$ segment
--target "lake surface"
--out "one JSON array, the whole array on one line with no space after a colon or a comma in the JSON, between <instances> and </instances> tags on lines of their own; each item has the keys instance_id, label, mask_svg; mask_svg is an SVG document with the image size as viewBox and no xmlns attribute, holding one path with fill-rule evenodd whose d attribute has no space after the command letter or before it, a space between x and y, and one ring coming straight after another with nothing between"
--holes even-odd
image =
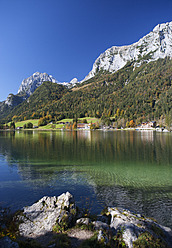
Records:
<instances>
[{"instance_id":1,"label":"lake surface","mask_svg":"<svg viewBox=\"0 0 172 248\"><path fill-rule=\"evenodd\" d=\"M172 133L158 133L151 131L144 131L140 132L134 131L80 131L68 132L58 131L54 132L32 131L18 131L14 132L0 132L0 206L5 207L10 207L13 211L32 204L45 195L51 196L60 194L67 191L73 194L77 203L81 207L89 207L93 213L98 213L106 206L112 206L123 207L156 219L157 221L166 226L172 227Z\"/></svg>"}]
</instances>

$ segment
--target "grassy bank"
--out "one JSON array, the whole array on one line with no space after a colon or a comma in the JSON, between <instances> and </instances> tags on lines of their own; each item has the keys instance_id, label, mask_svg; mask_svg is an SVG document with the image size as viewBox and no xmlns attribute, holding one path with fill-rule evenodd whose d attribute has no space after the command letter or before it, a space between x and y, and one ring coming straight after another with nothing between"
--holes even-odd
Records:
<instances>
[{"instance_id":1,"label":"grassy bank","mask_svg":"<svg viewBox=\"0 0 172 248\"><path fill-rule=\"evenodd\" d=\"M48 124L44 126L40 126L36 129L43 130L61 129L66 125L61 123L72 123L73 121L73 119L71 118L69 119L63 119L59 121L58 121L54 124L52 124L48 123ZM18 127L22 127L29 122L30 122L34 125L32 126L38 126L38 123L39 119L30 119L28 120L17 122L15 124L16 129ZM84 118L80 118L78 119L78 123L82 123L85 118L87 120L87 123L94 123L100 120L98 118L90 117L84 117ZM10 123L7 124L10 125Z\"/></svg>"},{"instance_id":2,"label":"grassy bank","mask_svg":"<svg viewBox=\"0 0 172 248\"><path fill-rule=\"evenodd\" d=\"M38 126L38 123L39 119L31 119L27 120L18 122L15 122L15 127L17 128L18 127L22 127L26 124L30 122L34 125L32 126ZM10 122L7 124L10 125Z\"/></svg>"}]
</instances>

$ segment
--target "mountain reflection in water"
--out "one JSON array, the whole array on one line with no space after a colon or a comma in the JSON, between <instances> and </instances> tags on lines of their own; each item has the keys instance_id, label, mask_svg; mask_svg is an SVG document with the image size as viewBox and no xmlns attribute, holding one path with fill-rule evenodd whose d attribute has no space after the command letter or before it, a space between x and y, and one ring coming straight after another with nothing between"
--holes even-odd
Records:
<instances>
[{"instance_id":1,"label":"mountain reflection in water","mask_svg":"<svg viewBox=\"0 0 172 248\"><path fill-rule=\"evenodd\" d=\"M172 152L172 133L143 132L129 131L93 131L63 132L23 131L21 132L0 132L0 168L1 172L0 177L0 202L2 206L9 206L14 210L30 204L45 195L58 195L66 191L70 191L75 197L76 201L80 206L85 204L85 198L89 198L90 203L90 208L97 213L105 206L114 206L127 208L154 218L158 220L161 224L172 227Z\"/></svg>"}]
</instances>

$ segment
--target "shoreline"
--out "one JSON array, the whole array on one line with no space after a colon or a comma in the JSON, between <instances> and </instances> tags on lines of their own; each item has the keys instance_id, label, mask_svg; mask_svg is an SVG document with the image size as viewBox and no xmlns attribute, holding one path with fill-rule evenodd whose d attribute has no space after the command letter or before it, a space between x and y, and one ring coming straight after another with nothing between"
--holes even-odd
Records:
<instances>
[{"instance_id":1,"label":"shoreline","mask_svg":"<svg viewBox=\"0 0 172 248\"><path fill-rule=\"evenodd\" d=\"M76 207L74 196L67 192L57 196L50 197L45 196L34 203L33 205L25 207L14 214L11 219L11 222L3 223L3 220L2 216L4 212L0 210L0 247L10 247L6 246L9 242L13 243L14 247L19 248L28 243L36 245L41 245L37 247L58 247L60 246L56 246L60 239L61 235L65 235L68 245L64 247L71 248L77 247L84 248L85 243L91 248L96 242L96 247L122 247L126 247L130 248L137 247L142 247L143 241L147 245L144 247L153 247L172 248L172 230L168 227L158 224L156 220L147 217L141 214L133 212L129 210L118 207L106 207L99 215L94 215L90 213L89 209L81 208ZM9 229L11 224L14 229ZM31 248L36 247L31 245L29 247ZM62 242L60 247L64 246Z\"/></svg>"},{"instance_id":2,"label":"shoreline","mask_svg":"<svg viewBox=\"0 0 172 248\"><path fill-rule=\"evenodd\" d=\"M55 128L57 129L42 129L36 128L34 129L19 129L9 130L11 129L4 130L0 130L0 132L17 132L34 131L61 131L65 132L80 131L88 131L86 132L95 131L102 131L106 132L113 131L135 131L139 132L144 131L148 132L148 131L152 132L163 133L172 133L172 131L164 130L166 131L160 131L153 128L151 129L152 128L146 129L131 128L117 129L91 129L93 130L87 129L75 129L71 130L65 129L58 128L60 129Z\"/></svg>"}]
</instances>

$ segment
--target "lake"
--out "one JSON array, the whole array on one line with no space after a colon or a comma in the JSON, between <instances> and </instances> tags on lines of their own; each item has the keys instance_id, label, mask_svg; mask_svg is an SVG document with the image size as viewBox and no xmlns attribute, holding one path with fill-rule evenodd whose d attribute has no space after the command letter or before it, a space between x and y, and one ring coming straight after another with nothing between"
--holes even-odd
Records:
<instances>
[{"instance_id":1,"label":"lake","mask_svg":"<svg viewBox=\"0 0 172 248\"><path fill-rule=\"evenodd\" d=\"M95 213L99 213L106 206L111 206L122 207L145 215L156 219L159 223L172 228L172 133L157 133L154 131L88 131L34 131L0 132L0 206L5 207L9 207L13 211L32 204L45 195L51 196L60 194L67 191L74 195L77 204L81 207L88 208Z\"/></svg>"}]
</instances>

